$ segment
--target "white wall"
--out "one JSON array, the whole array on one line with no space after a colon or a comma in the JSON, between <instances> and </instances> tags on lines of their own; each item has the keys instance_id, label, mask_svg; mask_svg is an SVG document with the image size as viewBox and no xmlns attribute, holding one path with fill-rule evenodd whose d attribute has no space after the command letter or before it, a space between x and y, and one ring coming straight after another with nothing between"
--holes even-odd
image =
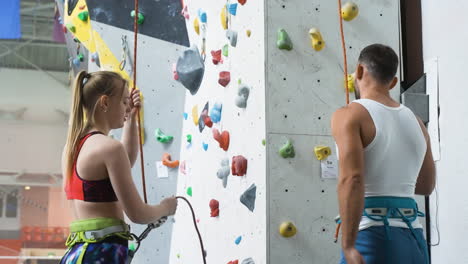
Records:
<instances>
[{"instance_id":1,"label":"white wall","mask_svg":"<svg viewBox=\"0 0 468 264\"><path fill-rule=\"evenodd\" d=\"M188 23L188 28L191 44L200 44L200 37L196 35L192 26L199 7L207 12L208 17L206 70L203 82L198 93L194 97L187 91L184 111L190 116L183 124L181 159L186 161L187 175L179 173L177 193L186 196L186 187L193 187L193 197L189 198L193 205L200 220L199 225L207 251L207 263L226 263L238 259L240 264L244 259L251 257L257 264L266 264L266 187L265 148L262 144L265 134L264 40L264 24L263 1L248 1L244 6L238 5L237 17L232 17L232 29L238 31L238 39L237 48L229 47L229 58L224 58L224 63L216 66L212 63L211 51L220 49L228 42L220 22L220 12L226 1L193 0L187 3L191 17ZM199 244L188 207L180 201L173 233L170 259L170 263L202 263ZM223 151L213 138L212 129L207 127L201 134L192 119L192 107L198 104L199 115L208 100L211 109L215 102L223 103L221 122L212 127L230 132L230 145L227 152ZM223 188L221 180L216 177L222 159L227 158L232 163L232 156L243 155L248 161L247 175L241 177L229 175L227 187ZM258 187L254 213L250 211L239 201L240 196L253 182ZM237 79L252 87L246 109L240 109L234 103L238 88ZM225 88L218 84L219 71L231 71L231 83ZM216 218L210 217L209 201L216 198L220 204L220 215ZM193 134L192 147L186 149L186 134ZM240 244L236 246L235 241L238 236L243 236ZM208 151L203 151L202 142L208 143ZM248 28L253 32L250 38L245 35Z\"/></svg>"},{"instance_id":2,"label":"white wall","mask_svg":"<svg viewBox=\"0 0 468 264\"><path fill-rule=\"evenodd\" d=\"M440 230L440 245L432 248L432 259L434 264L451 263L468 263L468 246L466 239L468 220L468 199L466 192L468 166L465 151L468 147L468 135L465 130L468 125L466 118L468 114L466 86L465 81L468 53L466 46L468 39L466 32L466 27L468 20L466 13L468 2L452 0L448 1L422 0L423 52L425 62L437 58L438 64L440 119L440 148L441 154L440 159L437 163L437 188L439 196L438 214ZM436 197L434 193L431 198L432 230L432 242L437 243L436 216ZM436 137L433 133L430 137Z\"/></svg>"}]
</instances>

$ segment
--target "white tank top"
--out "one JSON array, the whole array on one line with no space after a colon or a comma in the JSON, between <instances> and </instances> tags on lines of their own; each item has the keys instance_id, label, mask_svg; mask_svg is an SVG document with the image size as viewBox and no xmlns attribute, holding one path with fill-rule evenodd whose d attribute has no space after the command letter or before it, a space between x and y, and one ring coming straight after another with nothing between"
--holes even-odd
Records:
<instances>
[{"instance_id":1,"label":"white tank top","mask_svg":"<svg viewBox=\"0 0 468 264\"><path fill-rule=\"evenodd\" d=\"M424 134L416 117L412 111L403 105L396 107L390 107L369 99L360 99L352 102L362 105L369 113L374 123L376 129L376 133L374 139L364 150L364 160L365 196L386 196L409 197L414 198L416 182L427 150L427 145ZM376 222L363 216L360 225L360 230L376 225L383 225L383 222ZM390 226L408 227L403 221L398 219L390 219ZM413 221L413 228L423 228L419 222L420 221Z\"/></svg>"}]
</instances>

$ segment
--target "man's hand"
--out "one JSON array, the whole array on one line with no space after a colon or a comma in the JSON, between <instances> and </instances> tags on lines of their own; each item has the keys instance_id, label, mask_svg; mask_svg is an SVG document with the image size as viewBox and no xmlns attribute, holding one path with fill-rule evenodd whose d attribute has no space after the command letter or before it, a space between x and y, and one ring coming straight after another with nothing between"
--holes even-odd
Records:
<instances>
[{"instance_id":1,"label":"man's hand","mask_svg":"<svg viewBox=\"0 0 468 264\"><path fill-rule=\"evenodd\" d=\"M347 264L365 264L365 262L363 258L359 252L353 247L345 250L344 248L343 250L344 256Z\"/></svg>"},{"instance_id":2,"label":"man's hand","mask_svg":"<svg viewBox=\"0 0 468 264\"><path fill-rule=\"evenodd\" d=\"M130 102L131 112L131 116L134 117L138 111L141 105L140 92L140 90L136 89L132 89L130 95Z\"/></svg>"}]
</instances>

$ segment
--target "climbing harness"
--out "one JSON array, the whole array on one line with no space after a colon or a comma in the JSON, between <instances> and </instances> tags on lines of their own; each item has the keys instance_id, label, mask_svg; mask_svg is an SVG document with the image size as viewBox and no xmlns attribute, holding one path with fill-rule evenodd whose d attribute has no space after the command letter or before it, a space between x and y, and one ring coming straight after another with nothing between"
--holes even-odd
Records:
<instances>
[{"instance_id":1,"label":"climbing harness","mask_svg":"<svg viewBox=\"0 0 468 264\"><path fill-rule=\"evenodd\" d=\"M362 215L374 221L383 222L385 229L387 241L391 240L391 236L389 219L401 219L407 226L416 240L420 248L424 252L426 263L429 263L428 253L426 243L424 239L421 235L416 234L412 224L419 217L424 217L424 214L418 210L418 206L416 202L413 198L384 196L380 196L378 197L366 197L364 207L363 213ZM335 220L337 224L337 229L335 235L335 242L337 241L341 223L339 215ZM390 256L389 248L386 255Z\"/></svg>"},{"instance_id":2,"label":"climbing harness","mask_svg":"<svg viewBox=\"0 0 468 264\"><path fill-rule=\"evenodd\" d=\"M121 40L122 51L121 56L121 60L119 64L119 68L122 72L123 71L126 65L127 51L128 50L127 37L126 35L122 35Z\"/></svg>"}]
</instances>

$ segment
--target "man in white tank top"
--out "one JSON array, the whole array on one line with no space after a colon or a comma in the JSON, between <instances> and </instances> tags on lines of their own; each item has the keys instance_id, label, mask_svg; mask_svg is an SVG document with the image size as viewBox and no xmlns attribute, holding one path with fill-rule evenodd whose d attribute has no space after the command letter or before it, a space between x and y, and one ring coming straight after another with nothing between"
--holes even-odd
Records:
<instances>
[{"instance_id":1,"label":"man in white tank top","mask_svg":"<svg viewBox=\"0 0 468 264\"><path fill-rule=\"evenodd\" d=\"M391 264L419 264L428 263L427 248L418 216L422 215L418 210L414 195L430 195L435 185L435 166L432 156L428 133L423 123L406 107L392 99L389 92L397 83L396 73L398 66L398 57L390 47L378 44L374 44L362 49L355 74L356 101L336 111L332 118L332 132L337 145L339 160L338 198L339 202L342 236L342 263Z\"/></svg>"}]
</instances>

